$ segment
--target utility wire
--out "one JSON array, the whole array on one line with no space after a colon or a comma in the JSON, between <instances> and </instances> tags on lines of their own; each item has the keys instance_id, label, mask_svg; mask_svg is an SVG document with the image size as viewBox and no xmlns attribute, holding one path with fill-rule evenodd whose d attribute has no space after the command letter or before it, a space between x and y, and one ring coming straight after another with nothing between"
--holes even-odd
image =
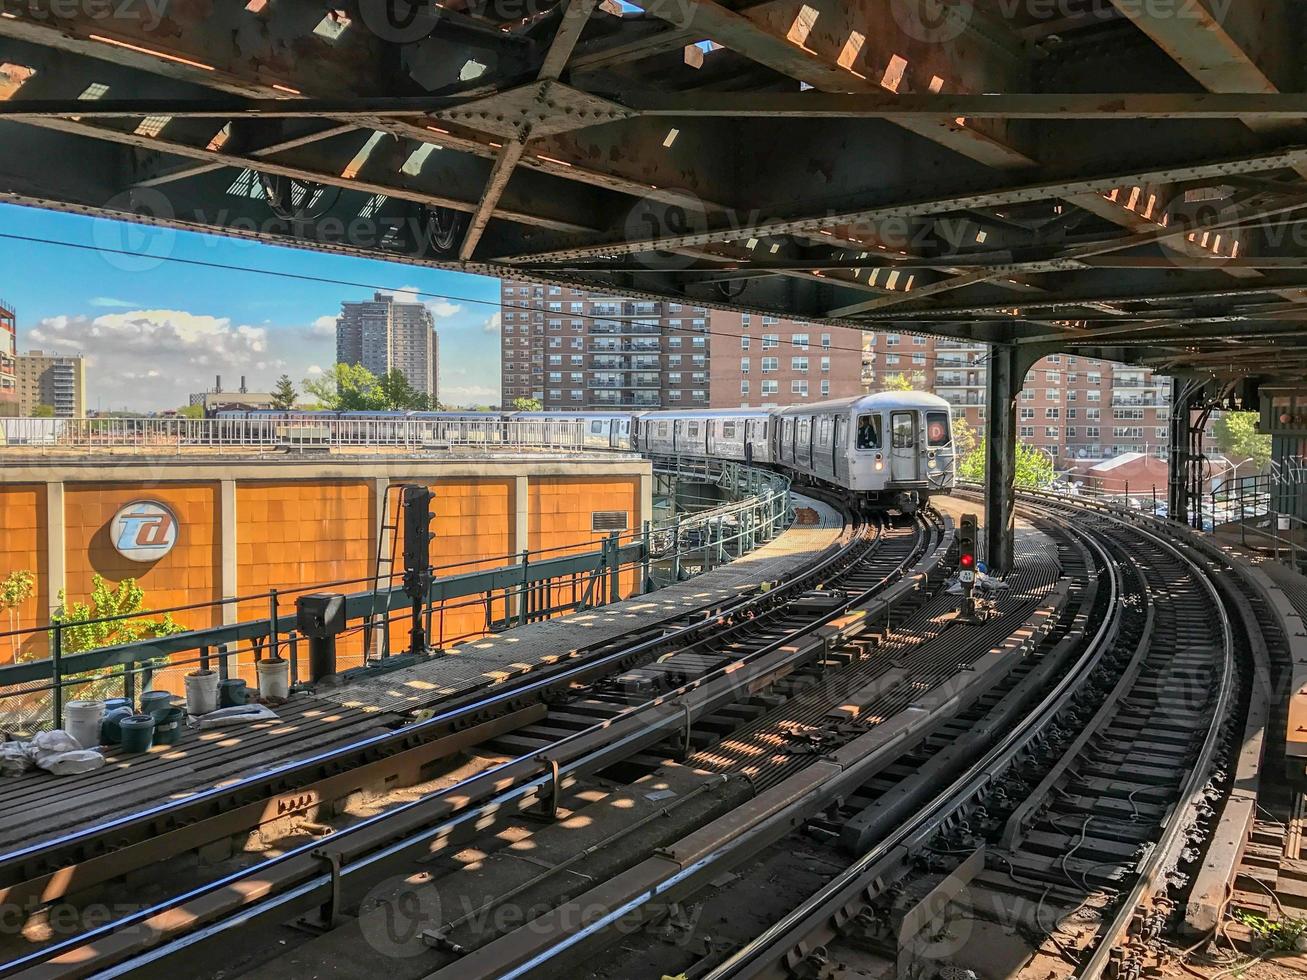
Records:
<instances>
[{"instance_id":1,"label":"utility wire","mask_svg":"<svg viewBox=\"0 0 1307 980\"><path fill-rule=\"evenodd\" d=\"M195 267L231 272L247 273L348 288L369 289L375 292L406 293L422 297L523 312L554 314L564 318L612 322L612 316L543 310L534 307L436 292L395 287L278 270L236 265L174 256L145 256L161 262L169 262ZM140 258L142 253L96 245L0 232L0 239ZM868 353L924 358L926 362L939 362L940 356L905 349L901 351L873 350ZM745 337L753 339L755 335L708 329L686 331L690 333L738 340ZM809 344L809 351L832 351L864 353L862 347L822 346L818 344ZM990 355L984 352L972 364L948 365L959 369L982 366ZM796 325L830 329L830 325L793 320ZM923 364L907 364L907 372ZM882 329L872 332L893 333ZM613 299L623 299L621 295L613 295ZM692 300L684 300L689 305L694 305Z\"/></svg>"}]
</instances>

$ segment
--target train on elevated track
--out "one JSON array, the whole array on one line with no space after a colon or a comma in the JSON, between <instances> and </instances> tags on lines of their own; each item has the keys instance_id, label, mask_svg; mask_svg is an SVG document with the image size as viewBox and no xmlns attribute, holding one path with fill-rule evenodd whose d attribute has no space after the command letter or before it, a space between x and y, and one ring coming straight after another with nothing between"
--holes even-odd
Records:
<instances>
[{"instance_id":1,"label":"train on elevated track","mask_svg":"<svg viewBox=\"0 0 1307 980\"><path fill-rule=\"evenodd\" d=\"M639 412L622 411L532 412L341 412L222 409L211 414L217 419L242 420L255 427L302 419L368 422L370 437L385 440L385 421L467 422L556 421L580 423L586 448L638 451L651 456L724 459L787 472L797 483L835 487L856 504L913 510L931 495L948 492L954 486L956 465L950 404L942 398L920 392L885 392L781 408L699 409Z\"/></svg>"}]
</instances>

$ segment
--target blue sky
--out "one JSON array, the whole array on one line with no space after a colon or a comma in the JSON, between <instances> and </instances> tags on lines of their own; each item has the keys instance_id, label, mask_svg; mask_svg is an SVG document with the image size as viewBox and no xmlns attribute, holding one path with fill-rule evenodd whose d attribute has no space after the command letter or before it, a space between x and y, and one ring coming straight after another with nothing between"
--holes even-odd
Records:
<instances>
[{"instance_id":1,"label":"blue sky","mask_svg":"<svg viewBox=\"0 0 1307 980\"><path fill-rule=\"evenodd\" d=\"M421 296L435 315L441 343L441 399L450 404L495 403L499 397L498 280L446 271L327 254L0 204L0 233L91 247L73 248L0 238L0 297L17 309L20 352L33 348L82 353L87 357L88 408L164 409L185 404L187 393L209 389L220 372L225 389L235 389L243 373L251 391L266 390L282 372L298 384L334 361L334 319L341 301L369 298L371 289L195 266L163 259L170 257L461 297L449 302ZM114 248L135 254L112 254Z\"/></svg>"}]
</instances>

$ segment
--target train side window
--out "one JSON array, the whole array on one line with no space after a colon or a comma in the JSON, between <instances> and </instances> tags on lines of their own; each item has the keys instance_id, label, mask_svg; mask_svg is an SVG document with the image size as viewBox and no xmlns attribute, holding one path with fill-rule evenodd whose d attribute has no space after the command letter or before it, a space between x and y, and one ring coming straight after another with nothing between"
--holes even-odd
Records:
<instances>
[{"instance_id":1,"label":"train side window","mask_svg":"<svg viewBox=\"0 0 1307 980\"><path fill-rule=\"evenodd\" d=\"M872 450L881 448L881 416L874 414L865 414L858 416L856 448L860 450Z\"/></svg>"},{"instance_id":2,"label":"train side window","mask_svg":"<svg viewBox=\"0 0 1307 980\"><path fill-rule=\"evenodd\" d=\"M927 438L929 447L939 447L948 445L951 440L948 416L947 412L928 412L926 416Z\"/></svg>"},{"instance_id":3,"label":"train side window","mask_svg":"<svg viewBox=\"0 0 1307 980\"><path fill-rule=\"evenodd\" d=\"M724 439L734 439L736 435L736 424L733 422L721 422L721 437Z\"/></svg>"},{"instance_id":4,"label":"train side window","mask_svg":"<svg viewBox=\"0 0 1307 980\"><path fill-rule=\"evenodd\" d=\"M600 434L602 430L602 422L599 420L592 420L590 428L592 434Z\"/></svg>"}]
</instances>

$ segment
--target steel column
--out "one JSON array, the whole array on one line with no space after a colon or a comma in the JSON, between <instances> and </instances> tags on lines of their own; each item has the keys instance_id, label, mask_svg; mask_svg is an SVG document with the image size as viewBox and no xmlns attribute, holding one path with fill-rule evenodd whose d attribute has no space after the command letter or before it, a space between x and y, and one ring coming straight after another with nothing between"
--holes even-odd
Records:
<instances>
[{"instance_id":1,"label":"steel column","mask_svg":"<svg viewBox=\"0 0 1307 980\"><path fill-rule=\"evenodd\" d=\"M1042 350L994 345L988 359L986 421L985 557L991 572L1002 575L1012 571L1014 563L1014 539L1016 427L1017 398L1027 371L1043 354Z\"/></svg>"}]
</instances>

